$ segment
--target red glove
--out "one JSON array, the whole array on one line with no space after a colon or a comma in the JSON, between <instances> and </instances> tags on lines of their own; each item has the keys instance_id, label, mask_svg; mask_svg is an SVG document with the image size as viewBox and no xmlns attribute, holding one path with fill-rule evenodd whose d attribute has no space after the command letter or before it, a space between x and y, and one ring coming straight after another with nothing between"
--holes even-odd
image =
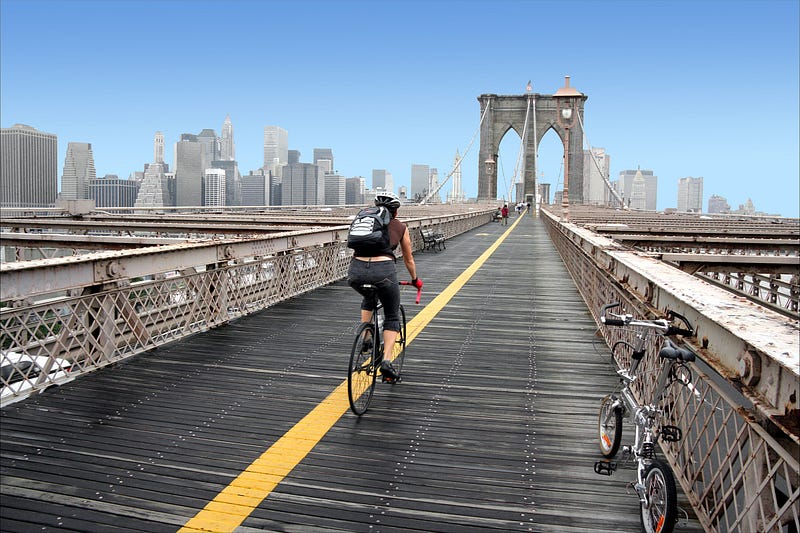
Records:
<instances>
[{"instance_id":1,"label":"red glove","mask_svg":"<svg viewBox=\"0 0 800 533\"><path fill-rule=\"evenodd\" d=\"M418 279L413 279L412 278L411 283L415 288L420 289L423 287L423 283L422 280Z\"/></svg>"}]
</instances>

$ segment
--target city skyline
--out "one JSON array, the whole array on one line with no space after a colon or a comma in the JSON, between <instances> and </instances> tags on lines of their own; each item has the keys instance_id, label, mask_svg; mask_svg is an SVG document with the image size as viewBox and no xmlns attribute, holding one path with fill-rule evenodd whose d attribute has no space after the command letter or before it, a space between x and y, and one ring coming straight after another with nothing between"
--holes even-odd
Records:
<instances>
[{"instance_id":1,"label":"city skyline","mask_svg":"<svg viewBox=\"0 0 800 533\"><path fill-rule=\"evenodd\" d=\"M228 115L235 129L236 157L243 175L264 165L264 127L274 125L288 131L289 146L309 162L314 148L331 148L341 176L371 176L372 169L385 169L394 176L395 187L409 187L413 163L439 169L440 182L452 171L454 150L463 154L479 125L479 94L523 94L530 78L535 93L553 94L571 74L573 87L587 95L585 118L587 145L609 153L611 181L626 169L647 168L658 174L658 209L677 206L678 180L691 176L704 176L704 211L712 194L725 197L734 208L751 198L758 211L798 217L798 3L791 1L630 3L479 1L387 2L367 5L363 2L192 2L198 9L187 10L185 1L158 2L158 15L167 30L144 40L129 37L153 17L152 2L5 0L0 4L2 32L0 71L2 128L21 123L58 136L59 179L68 143L91 143L98 177L109 173L125 177L152 161L153 135L161 130L170 149L183 133L212 128L218 133ZM552 131L542 141L539 151L540 180L559 190L562 143ZM508 190L521 140L512 130L501 142L497 191ZM216 13L222 6L237 39L222 39L203 53L187 54L185 45L198 35L220 35ZM462 187L469 198L477 193L477 146L472 146L461 165ZM574 26L567 40L563 23L533 25L532 20L564 17L567 11ZM746 109L753 104L790 117L764 123L765 115ZM207 70L227 72L225 84L204 82ZM257 39L264 20L270 20L270 39ZM452 180L441 189L443 199L452 188ZM337 28L335 39L323 29ZM153 86L153 68L161 73Z\"/></svg>"}]
</instances>

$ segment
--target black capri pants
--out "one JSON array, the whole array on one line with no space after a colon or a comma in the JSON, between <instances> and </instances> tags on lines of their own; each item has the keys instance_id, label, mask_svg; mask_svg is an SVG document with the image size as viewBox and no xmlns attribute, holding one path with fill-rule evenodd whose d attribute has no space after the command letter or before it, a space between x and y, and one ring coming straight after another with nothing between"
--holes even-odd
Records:
<instances>
[{"instance_id":1,"label":"black capri pants","mask_svg":"<svg viewBox=\"0 0 800 533\"><path fill-rule=\"evenodd\" d=\"M361 310L374 311L377 307L377 299L382 303L384 311L384 329L398 332L400 328L400 315L399 311L400 297L396 265L394 261L366 261L353 258L349 266L348 277L348 284L363 296ZM377 291L366 291L361 289L362 284L370 284L376 287Z\"/></svg>"}]
</instances>

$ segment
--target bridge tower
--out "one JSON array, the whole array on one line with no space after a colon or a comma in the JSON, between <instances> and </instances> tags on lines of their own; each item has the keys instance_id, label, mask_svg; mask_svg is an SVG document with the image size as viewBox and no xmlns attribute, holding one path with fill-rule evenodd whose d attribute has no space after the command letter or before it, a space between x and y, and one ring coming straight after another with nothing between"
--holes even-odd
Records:
<instances>
[{"instance_id":1,"label":"bridge tower","mask_svg":"<svg viewBox=\"0 0 800 533\"><path fill-rule=\"evenodd\" d=\"M480 129L480 143L478 177L478 199L492 201L497 198L497 161L500 143L507 132L512 128L524 141L523 157L524 163L523 171L525 199L533 202L538 187L536 162L537 148L544 135L552 128L564 143L566 156L565 167L569 192L567 200L573 203L583 203L583 130L584 104L588 97L570 86L570 77L565 76L565 85L552 95L529 93L522 95L508 95L482 94L478 99L483 120Z\"/></svg>"}]
</instances>

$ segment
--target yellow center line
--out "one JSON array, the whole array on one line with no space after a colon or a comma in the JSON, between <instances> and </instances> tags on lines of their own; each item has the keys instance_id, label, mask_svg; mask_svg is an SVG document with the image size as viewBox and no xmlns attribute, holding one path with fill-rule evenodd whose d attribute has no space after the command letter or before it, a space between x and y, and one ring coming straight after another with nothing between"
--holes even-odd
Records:
<instances>
[{"instance_id":1,"label":"yellow center line","mask_svg":"<svg viewBox=\"0 0 800 533\"><path fill-rule=\"evenodd\" d=\"M318 405L253 462L210 502L180 529L179 533L200 532L231 532L242 523L290 472L299 464L349 408L346 378ZM407 344L411 343L417 336L484 264L521 220L521 215L496 241L443 291L419 312L407 325Z\"/></svg>"}]
</instances>

